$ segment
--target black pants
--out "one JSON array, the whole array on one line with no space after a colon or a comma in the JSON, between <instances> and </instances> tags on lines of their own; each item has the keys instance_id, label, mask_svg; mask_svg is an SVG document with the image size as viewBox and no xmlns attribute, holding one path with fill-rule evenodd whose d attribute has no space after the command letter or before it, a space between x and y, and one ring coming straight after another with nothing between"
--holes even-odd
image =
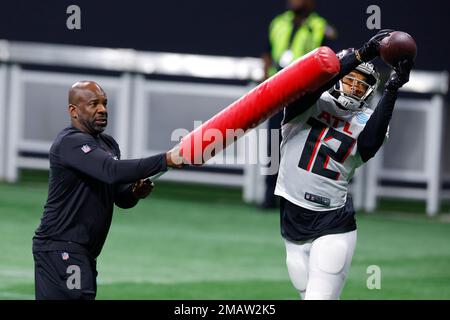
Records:
<instances>
[{"instance_id":1,"label":"black pants","mask_svg":"<svg viewBox=\"0 0 450 320\"><path fill-rule=\"evenodd\" d=\"M97 270L96 272L96 260L82 254L62 251L48 251L44 252L33 252L35 264L35 294L36 300L95 300L97 288L96 283Z\"/></svg>"}]
</instances>

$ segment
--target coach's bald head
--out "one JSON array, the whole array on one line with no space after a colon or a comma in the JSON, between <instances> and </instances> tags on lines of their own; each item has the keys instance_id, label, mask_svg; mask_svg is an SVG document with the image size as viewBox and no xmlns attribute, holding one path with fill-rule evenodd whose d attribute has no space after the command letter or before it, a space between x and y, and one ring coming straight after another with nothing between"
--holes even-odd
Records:
<instances>
[{"instance_id":1,"label":"coach's bald head","mask_svg":"<svg viewBox=\"0 0 450 320\"><path fill-rule=\"evenodd\" d=\"M108 115L107 110L107 98L106 94L99 84L93 81L81 81L74 83L69 91L68 98L69 105L68 110L71 117L72 126L77 128L84 132L96 135L104 131L107 125L107 119Z\"/></svg>"},{"instance_id":2,"label":"coach's bald head","mask_svg":"<svg viewBox=\"0 0 450 320\"><path fill-rule=\"evenodd\" d=\"M69 104L77 104L79 100L84 98L90 93L97 93L95 92L101 93L104 95L106 95L104 91L100 86L100 85L93 81L80 81L75 83L74 83L69 91Z\"/></svg>"}]
</instances>

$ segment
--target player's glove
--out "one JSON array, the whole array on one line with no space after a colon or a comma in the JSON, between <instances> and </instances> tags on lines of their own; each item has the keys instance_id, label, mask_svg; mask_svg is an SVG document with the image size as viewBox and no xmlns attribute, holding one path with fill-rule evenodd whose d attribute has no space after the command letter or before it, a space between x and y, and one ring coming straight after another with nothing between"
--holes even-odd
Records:
<instances>
[{"instance_id":1,"label":"player's glove","mask_svg":"<svg viewBox=\"0 0 450 320\"><path fill-rule=\"evenodd\" d=\"M413 60L406 59L401 61L393 68L390 77L385 86L385 88L389 91L395 91L402 87L403 85L409 81L410 72L414 64Z\"/></svg>"},{"instance_id":2,"label":"player's glove","mask_svg":"<svg viewBox=\"0 0 450 320\"><path fill-rule=\"evenodd\" d=\"M366 43L360 48L357 50L356 54L358 59L362 62L367 62L372 60L378 56L379 56L380 48L380 44L381 40L390 35L394 30L388 29L385 29L381 30Z\"/></svg>"}]
</instances>

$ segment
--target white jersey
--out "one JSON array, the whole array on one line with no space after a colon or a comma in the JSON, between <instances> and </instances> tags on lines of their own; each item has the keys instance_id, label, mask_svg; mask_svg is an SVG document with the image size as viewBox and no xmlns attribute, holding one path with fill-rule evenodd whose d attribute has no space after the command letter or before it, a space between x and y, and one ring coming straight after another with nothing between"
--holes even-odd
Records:
<instances>
[{"instance_id":1,"label":"white jersey","mask_svg":"<svg viewBox=\"0 0 450 320\"><path fill-rule=\"evenodd\" d=\"M337 209L345 205L347 198L348 184L354 174L356 168L364 164L357 150L357 139L374 110L365 108L359 112L351 112L338 108L328 92L324 92L318 101L306 111L282 126L281 158L275 194L297 205L310 210L321 211Z\"/></svg>"}]
</instances>

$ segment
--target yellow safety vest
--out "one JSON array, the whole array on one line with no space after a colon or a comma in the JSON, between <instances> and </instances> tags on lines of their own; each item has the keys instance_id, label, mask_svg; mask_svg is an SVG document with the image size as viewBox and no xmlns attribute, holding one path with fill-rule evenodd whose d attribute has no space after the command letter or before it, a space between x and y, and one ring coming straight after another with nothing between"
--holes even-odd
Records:
<instances>
[{"instance_id":1,"label":"yellow safety vest","mask_svg":"<svg viewBox=\"0 0 450 320\"><path fill-rule=\"evenodd\" d=\"M269 28L269 39L272 52L271 51L272 58L277 65L279 64L280 60L287 50L290 50L292 55L292 61L298 58L320 46L322 44L326 29L327 21L316 13L311 13L304 22L297 30L290 45L291 36L293 29L293 21L295 15L293 11L286 11L286 12L275 17L272 21ZM271 76L279 70L273 65L269 71L269 75Z\"/></svg>"}]
</instances>

